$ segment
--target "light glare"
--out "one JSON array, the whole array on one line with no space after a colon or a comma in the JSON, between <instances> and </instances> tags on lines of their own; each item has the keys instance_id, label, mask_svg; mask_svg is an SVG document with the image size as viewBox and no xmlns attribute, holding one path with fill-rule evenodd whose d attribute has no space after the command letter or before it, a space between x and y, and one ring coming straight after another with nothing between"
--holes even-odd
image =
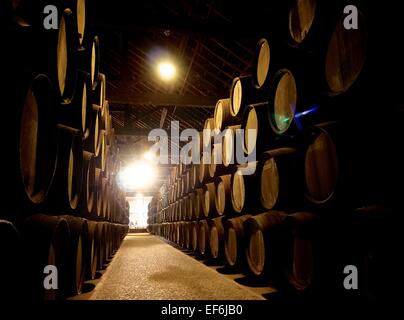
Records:
<instances>
[{"instance_id":1,"label":"light glare","mask_svg":"<svg viewBox=\"0 0 404 320\"><path fill-rule=\"evenodd\" d=\"M164 80L172 80L174 77L176 73L176 69L174 65L172 63L168 62L161 62L158 66L158 70L160 77Z\"/></svg>"},{"instance_id":2,"label":"light glare","mask_svg":"<svg viewBox=\"0 0 404 320\"><path fill-rule=\"evenodd\" d=\"M155 169L150 165L146 162L142 161L139 161L123 169L118 175L118 182L122 189L127 190L136 190L144 188L150 186L154 182L156 175Z\"/></svg>"}]
</instances>

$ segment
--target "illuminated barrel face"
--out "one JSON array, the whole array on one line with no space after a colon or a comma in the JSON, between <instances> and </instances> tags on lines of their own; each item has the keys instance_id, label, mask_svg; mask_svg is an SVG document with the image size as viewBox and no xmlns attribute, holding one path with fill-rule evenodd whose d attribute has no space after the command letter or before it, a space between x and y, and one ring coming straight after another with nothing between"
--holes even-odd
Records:
<instances>
[{"instance_id":1,"label":"illuminated barrel face","mask_svg":"<svg viewBox=\"0 0 404 320\"><path fill-rule=\"evenodd\" d=\"M270 50L269 43L265 40L261 43L259 52L258 59L256 74L258 86L261 87L263 86L267 78L269 72L270 58Z\"/></svg>"},{"instance_id":2,"label":"illuminated barrel face","mask_svg":"<svg viewBox=\"0 0 404 320\"><path fill-rule=\"evenodd\" d=\"M297 45L303 42L309 32L312 25L315 17L317 0L296 0L289 13L289 32L292 39Z\"/></svg>"},{"instance_id":3,"label":"illuminated barrel face","mask_svg":"<svg viewBox=\"0 0 404 320\"><path fill-rule=\"evenodd\" d=\"M277 133L281 134L287 131L293 121L295 113L297 101L297 91L295 79L292 73L286 69L281 70L275 75L272 89L271 100L269 104L269 118L272 129Z\"/></svg>"}]
</instances>

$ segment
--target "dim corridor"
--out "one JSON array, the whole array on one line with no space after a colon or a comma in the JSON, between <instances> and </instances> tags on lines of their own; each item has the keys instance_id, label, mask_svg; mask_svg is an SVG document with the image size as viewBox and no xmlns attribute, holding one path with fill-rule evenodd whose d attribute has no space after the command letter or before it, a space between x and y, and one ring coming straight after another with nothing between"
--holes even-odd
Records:
<instances>
[{"instance_id":1,"label":"dim corridor","mask_svg":"<svg viewBox=\"0 0 404 320\"><path fill-rule=\"evenodd\" d=\"M90 300L130 300L211 300L215 299L238 300L252 300L263 299L262 296L240 285L209 267L171 246L157 237L147 234L128 234L117 253L91 294Z\"/></svg>"}]
</instances>

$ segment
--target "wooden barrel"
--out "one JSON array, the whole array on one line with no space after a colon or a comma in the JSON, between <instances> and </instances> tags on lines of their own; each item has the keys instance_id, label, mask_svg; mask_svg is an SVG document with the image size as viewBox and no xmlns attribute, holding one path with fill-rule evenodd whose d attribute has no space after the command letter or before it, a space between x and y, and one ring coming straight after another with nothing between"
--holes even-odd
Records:
<instances>
[{"instance_id":1,"label":"wooden barrel","mask_svg":"<svg viewBox=\"0 0 404 320\"><path fill-rule=\"evenodd\" d=\"M101 108L97 105L93 104L88 116L91 118L90 123L90 127L88 131L88 136L85 138L84 145L85 150L93 153L97 158L100 152L101 144L101 129L100 125L101 113Z\"/></svg>"},{"instance_id":2,"label":"wooden barrel","mask_svg":"<svg viewBox=\"0 0 404 320\"><path fill-rule=\"evenodd\" d=\"M271 49L268 40L263 38L258 41L255 52L253 60L253 71L252 78L254 86L258 89L265 88L269 85L269 81L270 77L269 76L271 57Z\"/></svg>"},{"instance_id":3,"label":"wooden barrel","mask_svg":"<svg viewBox=\"0 0 404 320\"><path fill-rule=\"evenodd\" d=\"M112 241L112 224L107 222L106 224L105 222L106 230L106 238L104 243L105 253L105 262L108 263L110 258L111 258L112 254L111 239Z\"/></svg>"},{"instance_id":4,"label":"wooden barrel","mask_svg":"<svg viewBox=\"0 0 404 320\"><path fill-rule=\"evenodd\" d=\"M204 195L204 191L203 188L199 188L197 189L196 190L196 195L194 200L195 200L193 208L194 208L195 218L197 219L201 218L204 214L203 213Z\"/></svg>"},{"instance_id":5,"label":"wooden barrel","mask_svg":"<svg viewBox=\"0 0 404 320\"><path fill-rule=\"evenodd\" d=\"M189 196L184 196L182 200L183 200L182 205L182 209L181 220L186 220L188 219L189 207Z\"/></svg>"},{"instance_id":6,"label":"wooden barrel","mask_svg":"<svg viewBox=\"0 0 404 320\"><path fill-rule=\"evenodd\" d=\"M178 236L177 243L180 247L184 247L185 241L185 237L184 226L185 222L184 221L180 221L177 226L178 230Z\"/></svg>"},{"instance_id":7,"label":"wooden barrel","mask_svg":"<svg viewBox=\"0 0 404 320\"><path fill-rule=\"evenodd\" d=\"M198 247L200 255L205 257L209 257L209 241L210 237L209 230L209 226L207 220L200 220L198 224Z\"/></svg>"},{"instance_id":8,"label":"wooden barrel","mask_svg":"<svg viewBox=\"0 0 404 320\"><path fill-rule=\"evenodd\" d=\"M180 178L183 173L184 169L184 166L182 162L179 162L176 167L176 178Z\"/></svg>"},{"instance_id":9,"label":"wooden barrel","mask_svg":"<svg viewBox=\"0 0 404 320\"><path fill-rule=\"evenodd\" d=\"M225 98L227 99L222 99L218 100L216 106L215 105L214 118L214 129L217 130L222 130L227 126L239 123L240 122L240 118L236 117L233 116L231 112L231 107L230 98Z\"/></svg>"},{"instance_id":10,"label":"wooden barrel","mask_svg":"<svg viewBox=\"0 0 404 320\"><path fill-rule=\"evenodd\" d=\"M7 210L2 210L1 216L13 220L18 215L30 213L36 207L45 201L53 181L57 159L57 134L56 111L57 100L52 91L52 87L48 78L43 75L39 75L34 78L18 79L11 78L5 84L4 99L9 108L4 111L4 115L12 125L7 138L4 142L4 147L10 154L4 158L4 166L8 169L3 172L3 178L7 185L8 193L14 200L11 205L5 203Z\"/></svg>"},{"instance_id":11,"label":"wooden barrel","mask_svg":"<svg viewBox=\"0 0 404 320\"><path fill-rule=\"evenodd\" d=\"M250 155L254 153L258 155L267 150L273 140L273 135L268 128L270 127L267 115L268 103L259 103L257 104L253 104L246 107L243 116L242 129L244 129L244 150L245 154Z\"/></svg>"},{"instance_id":12,"label":"wooden barrel","mask_svg":"<svg viewBox=\"0 0 404 320\"><path fill-rule=\"evenodd\" d=\"M209 176L212 181L217 175L222 174L226 171L227 167L223 167L222 152L222 144L220 143L215 143L212 148L211 156L211 160L209 166L208 165Z\"/></svg>"},{"instance_id":13,"label":"wooden barrel","mask_svg":"<svg viewBox=\"0 0 404 320\"><path fill-rule=\"evenodd\" d=\"M224 231L223 222L224 217L216 217L218 218L211 219L209 223L209 229L210 235L209 239L210 257L214 260L220 260L223 258L224 254Z\"/></svg>"},{"instance_id":14,"label":"wooden barrel","mask_svg":"<svg viewBox=\"0 0 404 320\"><path fill-rule=\"evenodd\" d=\"M88 220L88 230L90 242L90 246L88 250L89 253L91 258L90 259L87 264L86 273L86 279L91 280L91 279L95 279L97 268L98 257L100 240L99 238L98 223L94 221L93 221Z\"/></svg>"},{"instance_id":15,"label":"wooden barrel","mask_svg":"<svg viewBox=\"0 0 404 320\"><path fill-rule=\"evenodd\" d=\"M96 164L98 168L100 168L103 175L105 174L105 171L107 159L107 152L106 135L105 130L101 130L100 141L100 145L99 154L97 158Z\"/></svg>"},{"instance_id":16,"label":"wooden barrel","mask_svg":"<svg viewBox=\"0 0 404 320\"><path fill-rule=\"evenodd\" d=\"M80 45L82 45L84 40L86 23L86 1L84 0L73 0L75 1L70 1L69 5L75 15L76 19L77 31Z\"/></svg>"},{"instance_id":17,"label":"wooden barrel","mask_svg":"<svg viewBox=\"0 0 404 320\"><path fill-rule=\"evenodd\" d=\"M191 238L191 248L195 253L198 249L198 235L199 231L198 227L199 225L198 221L195 221L191 222L192 229Z\"/></svg>"},{"instance_id":18,"label":"wooden barrel","mask_svg":"<svg viewBox=\"0 0 404 320\"><path fill-rule=\"evenodd\" d=\"M70 263L69 268L69 294L72 296L80 294L82 292L83 286L85 280L86 264L90 262L91 256L91 252L89 252L89 234L87 220L66 215L67 216L61 216L67 221L70 232L70 248L69 259Z\"/></svg>"},{"instance_id":19,"label":"wooden barrel","mask_svg":"<svg viewBox=\"0 0 404 320\"><path fill-rule=\"evenodd\" d=\"M268 117L272 130L277 134L285 133L289 128L293 122L297 103L297 91L295 78L290 70L286 69L280 69L274 76L270 86L270 91L268 105Z\"/></svg>"},{"instance_id":20,"label":"wooden barrel","mask_svg":"<svg viewBox=\"0 0 404 320\"><path fill-rule=\"evenodd\" d=\"M98 260L97 261L97 270L102 270L105 268L105 264L107 261L106 250L105 246L106 240L106 223L104 222L97 222L98 226L98 239L97 250L98 248L97 256Z\"/></svg>"},{"instance_id":21,"label":"wooden barrel","mask_svg":"<svg viewBox=\"0 0 404 320\"><path fill-rule=\"evenodd\" d=\"M343 11L346 4L342 1L325 4L320 1L308 0L296 2L304 5L304 9L292 10L290 16L297 24L297 28L291 31L296 36L291 36L292 46L299 47L301 52L305 52L303 61L297 56L296 62L297 66L296 71L300 70L298 77L299 86L303 86L305 92L320 92L326 96L338 96L348 91L359 78L367 63L373 59L369 49L371 43L369 35L371 30L370 23L371 19L366 19L364 13L368 8L362 10L363 5L357 3L358 15L358 29L346 29L343 24L347 16ZM368 86L372 74L368 72L364 78L366 85L362 90ZM309 32L305 35L304 40L298 36L301 31L307 30L310 24ZM378 50L375 46L372 50L379 59ZM380 46L382 39L378 39L376 46ZM301 42L296 42L293 38L294 37ZM304 19L298 22L300 18Z\"/></svg>"},{"instance_id":22,"label":"wooden barrel","mask_svg":"<svg viewBox=\"0 0 404 320\"><path fill-rule=\"evenodd\" d=\"M57 167L53 184L49 194L49 201L47 204L47 208L54 214L54 210L57 209L59 213L75 211L78 207L80 196L82 189L83 165L83 150L81 134L79 130L59 124L58 127L58 150Z\"/></svg>"},{"instance_id":23,"label":"wooden barrel","mask_svg":"<svg viewBox=\"0 0 404 320\"><path fill-rule=\"evenodd\" d=\"M101 169L97 168L95 170L95 176L96 196L95 209L94 211L99 219L103 218L102 217L102 208L104 192L103 187L103 180Z\"/></svg>"},{"instance_id":24,"label":"wooden barrel","mask_svg":"<svg viewBox=\"0 0 404 320\"><path fill-rule=\"evenodd\" d=\"M209 118L205 120L202 137L203 138L202 142L203 141L202 145L204 149L206 148L210 148L211 144L212 144L213 140L215 125L214 118Z\"/></svg>"},{"instance_id":25,"label":"wooden barrel","mask_svg":"<svg viewBox=\"0 0 404 320\"><path fill-rule=\"evenodd\" d=\"M231 197L232 205L234 212L238 214L243 213L255 213L264 211L262 207L260 206L259 193L257 192L258 180L256 173L248 175L243 174L243 168L239 168L233 172L231 178ZM253 163L249 165L254 166Z\"/></svg>"},{"instance_id":26,"label":"wooden barrel","mask_svg":"<svg viewBox=\"0 0 404 320\"><path fill-rule=\"evenodd\" d=\"M86 72L90 73L91 84L92 90L95 90L97 87L99 76L100 53L99 46L99 40L98 36L94 36L89 38L83 42L81 47L78 52L78 69Z\"/></svg>"},{"instance_id":27,"label":"wooden barrel","mask_svg":"<svg viewBox=\"0 0 404 320\"><path fill-rule=\"evenodd\" d=\"M241 117L247 105L258 102L263 101L263 94L258 92L254 87L252 83L252 76L241 76L235 78L232 83L230 91L230 97L231 107L230 109L233 117Z\"/></svg>"},{"instance_id":28,"label":"wooden barrel","mask_svg":"<svg viewBox=\"0 0 404 320\"><path fill-rule=\"evenodd\" d=\"M195 213L195 204L199 205L199 201L197 204L195 198L199 198L198 197L196 193L197 192L193 192L188 194L189 199L188 203L189 203L188 211L187 220L193 220L196 218Z\"/></svg>"},{"instance_id":29,"label":"wooden barrel","mask_svg":"<svg viewBox=\"0 0 404 320\"><path fill-rule=\"evenodd\" d=\"M39 9L35 15L35 26L11 26L7 30L7 36L5 40L9 45L9 50L5 53L9 56L3 61L9 61L9 66L4 66L17 73L20 71L28 71L34 74L38 73L45 74L50 78L55 90L55 93L61 101L67 102L71 99L74 92L77 65L76 52L78 45L77 30L75 25L74 16L71 10L63 8L58 4L57 21L58 25L56 29L47 30L44 26L44 19L43 8L51 3L47 2L40 8L36 6Z\"/></svg>"},{"instance_id":30,"label":"wooden barrel","mask_svg":"<svg viewBox=\"0 0 404 320\"><path fill-rule=\"evenodd\" d=\"M297 46L303 42L309 32L315 18L316 10L317 0L295 0L290 8L289 15L289 33L293 44Z\"/></svg>"},{"instance_id":31,"label":"wooden barrel","mask_svg":"<svg viewBox=\"0 0 404 320\"><path fill-rule=\"evenodd\" d=\"M224 235L225 251L226 265L231 268L239 268L244 266L245 260L246 234L243 226L243 222L251 217L251 215L244 215L239 217L226 220L225 224Z\"/></svg>"},{"instance_id":32,"label":"wooden barrel","mask_svg":"<svg viewBox=\"0 0 404 320\"><path fill-rule=\"evenodd\" d=\"M191 242L193 229L192 226L192 222L185 222L184 227L185 237L184 246L186 249L190 249L191 247Z\"/></svg>"},{"instance_id":33,"label":"wooden barrel","mask_svg":"<svg viewBox=\"0 0 404 320\"><path fill-rule=\"evenodd\" d=\"M20 226L21 237L25 251L24 258L24 264L27 275L27 283L26 288L30 300L60 300L66 298L69 293L68 289L69 281L69 244L70 240L69 227L66 220L60 217L37 214L29 217L22 222ZM44 268L48 265L56 266L58 274L58 289L44 289Z\"/></svg>"},{"instance_id":34,"label":"wooden barrel","mask_svg":"<svg viewBox=\"0 0 404 320\"><path fill-rule=\"evenodd\" d=\"M203 155L200 161L199 168L199 183L202 184L209 180L209 164L205 163L204 159Z\"/></svg>"},{"instance_id":35,"label":"wooden barrel","mask_svg":"<svg viewBox=\"0 0 404 320\"><path fill-rule=\"evenodd\" d=\"M176 215L176 217L175 221L178 221L182 220L182 217L185 205L184 206L184 201L182 198L178 200L178 205Z\"/></svg>"},{"instance_id":36,"label":"wooden barrel","mask_svg":"<svg viewBox=\"0 0 404 320\"><path fill-rule=\"evenodd\" d=\"M76 43L77 43L76 35L74 32L74 15L70 9L65 9L59 21L59 29L57 47L57 59L56 63L57 69L57 81L60 95L64 101L70 100L73 94L76 72L75 68L77 63L75 54L75 50L77 47Z\"/></svg>"},{"instance_id":37,"label":"wooden barrel","mask_svg":"<svg viewBox=\"0 0 404 320\"><path fill-rule=\"evenodd\" d=\"M246 253L246 257L249 270L252 275L258 277L262 277L267 276L271 281L276 282L281 279L282 272L282 268L285 240L283 239L282 226L283 222L287 215L285 213L276 211L271 211L256 216L252 216L243 223L247 238Z\"/></svg>"},{"instance_id":38,"label":"wooden barrel","mask_svg":"<svg viewBox=\"0 0 404 320\"><path fill-rule=\"evenodd\" d=\"M7 301L16 301L13 299L21 298L21 294L18 289L23 282L17 278L21 275L22 269L21 260L23 252L22 251L20 235L14 225L9 221L0 219L0 250L2 257L6 263L0 264L0 296Z\"/></svg>"},{"instance_id":39,"label":"wooden barrel","mask_svg":"<svg viewBox=\"0 0 404 320\"><path fill-rule=\"evenodd\" d=\"M59 122L78 129L82 132L83 140L89 137L92 125L93 117L91 117L92 107L92 98L91 81L90 74L88 73L77 71L77 77L76 86L72 100L70 103L61 104Z\"/></svg>"},{"instance_id":40,"label":"wooden barrel","mask_svg":"<svg viewBox=\"0 0 404 320\"><path fill-rule=\"evenodd\" d=\"M206 218L209 217L215 216L216 214L215 200L216 194L216 190L214 182L210 182L212 183L207 183L204 187L204 196L203 209L203 213Z\"/></svg>"},{"instance_id":41,"label":"wooden barrel","mask_svg":"<svg viewBox=\"0 0 404 320\"><path fill-rule=\"evenodd\" d=\"M327 201L334 193L338 176L338 160L335 145L332 139L325 130L324 132L320 127L320 132L314 138L306 153L305 164L305 171L307 195L311 201L320 202Z\"/></svg>"},{"instance_id":42,"label":"wooden barrel","mask_svg":"<svg viewBox=\"0 0 404 320\"><path fill-rule=\"evenodd\" d=\"M216 191L215 202L216 210L219 215L229 214L232 212L231 193L231 174L227 174L229 175L225 175L217 177L215 182L216 186Z\"/></svg>"},{"instance_id":43,"label":"wooden barrel","mask_svg":"<svg viewBox=\"0 0 404 320\"><path fill-rule=\"evenodd\" d=\"M292 210L302 206L304 183L304 177L302 169L303 159L302 154L293 148L282 148L264 152L259 159L257 169L257 173L259 180L260 200L262 207L268 210L274 209L281 210Z\"/></svg>"},{"instance_id":44,"label":"wooden barrel","mask_svg":"<svg viewBox=\"0 0 404 320\"><path fill-rule=\"evenodd\" d=\"M105 99L104 103L102 117L102 129L105 130L106 134L107 144L108 146L110 143L109 139L110 137L110 132L109 117L110 116L109 109L109 101Z\"/></svg>"},{"instance_id":45,"label":"wooden barrel","mask_svg":"<svg viewBox=\"0 0 404 320\"><path fill-rule=\"evenodd\" d=\"M189 191L193 190L195 189L199 179L199 175L198 168L199 165L195 164L192 164L189 171Z\"/></svg>"},{"instance_id":46,"label":"wooden barrel","mask_svg":"<svg viewBox=\"0 0 404 320\"><path fill-rule=\"evenodd\" d=\"M99 73L97 84L93 91L93 103L101 107L101 116L104 116L104 110L106 98L106 79L105 74Z\"/></svg>"},{"instance_id":47,"label":"wooden barrel","mask_svg":"<svg viewBox=\"0 0 404 320\"><path fill-rule=\"evenodd\" d=\"M109 218L110 200L110 189L108 184L108 180L107 178L103 178L103 189L104 193L102 203L102 216L104 221L109 221L110 216Z\"/></svg>"},{"instance_id":48,"label":"wooden barrel","mask_svg":"<svg viewBox=\"0 0 404 320\"><path fill-rule=\"evenodd\" d=\"M80 211L83 217L88 217L92 215L94 203L97 199L96 198L96 194L95 190L96 186L96 179L94 154L84 151L83 154L83 172L82 193L80 199Z\"/></svg>"},{"instance_id":49,"label":"wooden barrel","mask_svg":"<svg viewBox=\"0 0 404 320\"><path fill-rule=\"evenodd\" d=\"M189 197L188 196L184 196L182 199L181 204L181 213L180 220L183 221L187 219L187 217L188 211L187 213L188 205L188 201Z\"/></svg>"},{"instance_id":50,"label":"wooden barrel","mask_svg":"<svg viewBox=\"0 0 404 320\"><path fill-rule=\"evenodd\" d=\"M188 193L189 189L189 171L185 171L182 175L182 177L181 194L184 195Z\"/></svg>"},{"instance_id":51,"label":"wooden barrel","mask_svg":"<svg viewBox=\"0 0 404 320\"><path fill-rule=\"evenodd\" d=\"M346 17L343 13L336 25L329 42L325 60L325 70L326 80L330 95L333 96L341 94L349 89L356 80L364 67L367 54L367 29L364 16L360 10L358 13L358 24L361 26L357 29L349 30L345 29L343 22Z\"/></svg>"},{"instance_id":52,"label":"wooden barrel","mask_svg":"<svg viewBox=\"0 0 404 320\"><path fill-rule=\"evenodd\" d=\"M313 287L318 279L319 259L319 216L306 212L299 212L287 216L284 220L287 239L287 252L285 264L286 277L290 285L294 290L303 291Z\"/></svg>"},{"instance_id":53,"label":"wooden barrel","mask_svg":"<svg viewBox=\"0 0 404 320\"><path fill-rule=\"evenodd\" d=\"M244 144L243 146L244 139L240 137L237 140L237 131L241 136L241 125L230 126L225 128L223 137L222 150L223 154L222 156L223 164L226 168L233 164L237 163L236 150L240 150L240 152L244 152Z\"/></svg>"},{"instance_id":54,"label":"wooden barrel","mask_svg":"<svg viewBox=\"0 0 404 320\"><path fill-rule=\"evenodd\" d=\"M178 178L177 179L177 199L180 199L182 197L183 181L182 177Z\"/></svg>"},{"instance_id":55,"label":"wooden barrel","mask_svg":"<svg viewBox=\"0 0 404 320\"><path fill-rule=\"evenodd\" d=\"M177 199L174 203L173 209L171 217L171 220L170 221L172 222L176 221L177 214L178 210L179 201Z\"/></svg>"},{"instance_id":56,"label":"wooden barrel","mask_svg":"<svg viewBox=\"0 0 404 320\"><path fill-rule=\"evenodd\" d=\"M91 52L91 62L90 66L91 66L90 72L92 81L92 84L93 90L97 87L99 78L99 68L100 62L99 43L99 39L96 35L93 40Z\"/></svg>"}]
</instances>

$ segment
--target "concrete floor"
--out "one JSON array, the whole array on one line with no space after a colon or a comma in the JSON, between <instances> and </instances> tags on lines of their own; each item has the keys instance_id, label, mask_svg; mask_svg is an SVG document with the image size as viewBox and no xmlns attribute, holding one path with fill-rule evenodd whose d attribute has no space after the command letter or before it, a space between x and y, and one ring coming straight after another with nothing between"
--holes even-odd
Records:
<instances>
[{"instance_id":1,"label":"concrete floor","mask_svg":"<svg viewBox=\"0 0 404 320\"><path fill-rule=\"evenodd\" d=\"M219 299L228 300L260 300L264 299L261 295L239 284L168 244L159 238L148 234L128 234L119 250L97 284L95 288L87 298L93 300L214 300Z\"/></svg>"}]
</instances>

